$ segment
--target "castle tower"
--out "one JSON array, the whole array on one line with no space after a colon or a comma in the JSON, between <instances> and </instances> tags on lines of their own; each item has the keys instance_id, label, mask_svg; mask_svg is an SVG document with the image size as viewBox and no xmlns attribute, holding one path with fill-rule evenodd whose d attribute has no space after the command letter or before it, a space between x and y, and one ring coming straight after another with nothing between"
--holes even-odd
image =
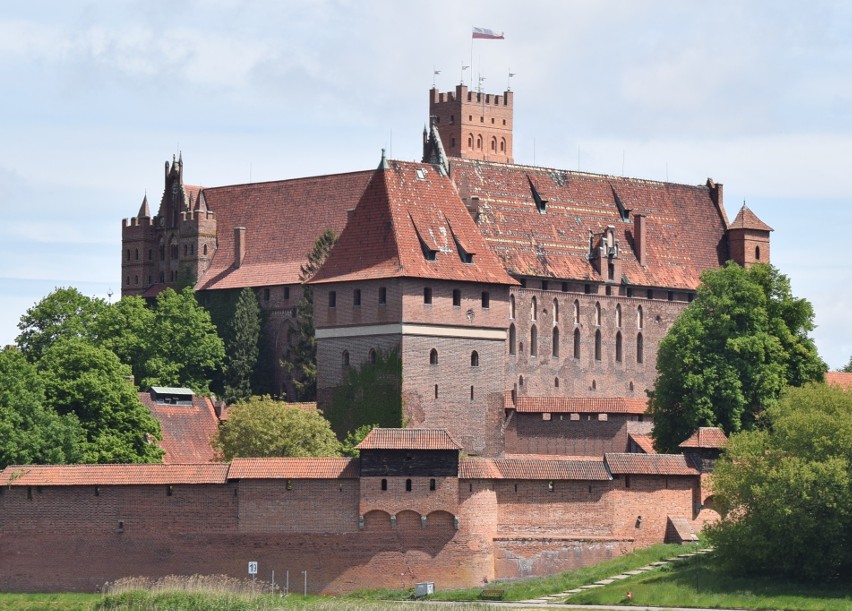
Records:
<instances>
[{"instance_id":1,"label":"castle tower","mask_svg":"<svg viewBox=\"0 0 852 611\"><path fill-rule=\"evenodd\" d=\"M455 92L440 93L435 87L430 90L430 100L429 113L437 127L446 153L450 157L457 157L506 163L512 163L513 95L511 91L506 91L501 95L469 91L466 85L457 85Z\"/></svg>"},{"instance_id":2,"label":"castle tower","mask_svg":"<svg viewBox=\"0 0 852 611\"><path fill-rule=\"evenodd\" d=\"M146 194L136 216L123 220L122 229L122 295L141 295L147 287L151 284L155 274L155 259L156 231L153 224Z\"/></svg>"},{"instance_id":3,"label":"castle tower","mask_svg":"<svg viewBox=\"0 0 852 611\"><path fill-rule=\"evenodd\" d=\"M736 217L727 230L729 250L729 258L745 268L755 263L770 263L770 233L773 229L760 220L744 203Z\"/></svg>"}]
</instances>

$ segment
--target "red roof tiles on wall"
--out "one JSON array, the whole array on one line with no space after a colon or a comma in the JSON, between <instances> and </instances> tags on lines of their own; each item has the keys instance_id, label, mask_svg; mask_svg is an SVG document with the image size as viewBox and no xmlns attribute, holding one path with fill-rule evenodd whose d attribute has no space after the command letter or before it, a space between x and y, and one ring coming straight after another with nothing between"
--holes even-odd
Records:
<instances>
[{"instance_id":1,"label":"red roof tiles on wall","mask_svg":"<svg viewBox=\"0 0 852 611\"><path fill-rule=\"evenodd\" d=\"M225 484L229 464L111 464L109 465L43 465L9 466L0 473L0 484L8 486L63 486L86 485L143 485L212 484Z\"/></svg>"},{"instance_id":2,"label":"red roof tiles on wall","mask_svg":"<svg viewBox=\"0 0 852 611\"><path fill-rule=\"evenodd\" d=\"M227 479L285 479L289 478L298 479L350 479L359 477L358 460L353 458L308 458L275 457L271 458L233 458Z\"/></svg>"},{"instance_id":3,"label":"red roof tiles on wall","mask_svg":"<svg viewBox=\"0 0 852 611\"><path fill-rule=\"evenodd\" d=\"M620 414L645 414L647 409L647 399L640 399L619 397L603 398L569 397L516 397L514 406L518 413L597 413ZM508 408L513 407L510 396Z\"/></svg>"},{"instance_id":4,"label":"red roof tiles on wall","mask_svg":"<svg viewBox=\"0 0 852 611\"><path fill-rule=\"evenodd\" d=\"M605 460L611 473L615 475L626 474L651 475L695 475L699 473L684 455L664 454L612 453L605 453Z\"/></svg>"},{"instance_id":5,"label":"red roof tiles on wall","mask_svg":"<svg viewBox=\"0 0 852 611\"><path fill-rule=\"evenodd\" d=\"M682 448L712 448L716 449L724 447L728 440L723 431L717 427L700 427L691 437L678 446Z\"/></svg>"},{"instance_id":6,"label":"red roof tiles on wall","mask_svg":"<svg viewBox=\"0 0 852 611\"><path fill-rule=\"evenodd\" d=\"M526 456L489 459L485 458L464 458L459 461L459 479L562 480L574 480L607 481L611 479L601 459L581 458L565 458L549 456Z\"/></svg>"},{"instance_id":7,"label":"red roof tiles on wall","mask_svg":"<svg viewBox=\"0 0 852 611\"><path fill-rule=\"evenodd\" d=\"M398 449L403 450L461 450L462 446L456 442L446 429L416 429L374 428L361 443L356 446L360 450Z\"/></svg>"}]
</instances>

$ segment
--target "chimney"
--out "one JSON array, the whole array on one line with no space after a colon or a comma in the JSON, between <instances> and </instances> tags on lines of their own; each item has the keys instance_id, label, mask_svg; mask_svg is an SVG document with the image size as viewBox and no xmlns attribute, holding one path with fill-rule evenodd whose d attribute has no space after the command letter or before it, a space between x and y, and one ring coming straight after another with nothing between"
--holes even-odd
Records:
<instances>
[{"instance_id":1,"label":"chimney","mask_svg":"<svg viewBox=\"0 0 852 611\"><path fill-rule=\"evenodd\" d=\"M237 269L242 265L245 255L245 234L246 230L245 227L234 227L234 258L235 256L234 264Z\"/></svg>"},{"instance_id":2,"label":"chimney","mask_svg":"<svg viewBox=\"0 0 852 611\"><path fill-rule=\"evenodd\" d=\"M636 214L634 217L634 248L637 259L641 266L645 266L647 258L647 237L646 216L643 214Z\"/></svg>"}]
</instances>

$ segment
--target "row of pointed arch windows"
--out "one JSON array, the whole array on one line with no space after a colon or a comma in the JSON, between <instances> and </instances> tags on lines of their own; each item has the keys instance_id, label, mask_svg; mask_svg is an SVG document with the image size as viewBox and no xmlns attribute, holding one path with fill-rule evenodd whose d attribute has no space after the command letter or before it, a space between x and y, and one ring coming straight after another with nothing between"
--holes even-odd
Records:
<instances>
[{"instance_id":1,"label":"row of pointed arch windows","mask_svg":"<svg viewBox=\"0 0 852 611\"><path fill-rule=\"evenodd\" d=\"M538 331L535 324L530 329L529 353L532 358L538 356ZM554 327L552 331L551 346L551 356L558 358L560 354L560 333L558 327ZM615 362L623 362L623 340L622 331L617 331L615 338ZM518 351L517 332L515 325L511 324L509 330L509 353L514 356ZM594 357L596 361L602 360L602 336L599 329L594 332ZM581 356L581 331L575 328L573 336L573 358L578 360ZM644 341L643 334L639 332L636 339L636 363L644 363ZM522 343L519 348L523 351Z\"/></svg>"},{"instance_id":2,"label":"row of pointed arch windows","mask_svg":"<svg viewBox=\"0 0 852 611\"><path fill-rule=\"evenodd\" d=\"M348 350L344 350L342 353L342 364L344 368L350 368L350 354ZM377 353L375 349L370 349L368 353L368 362L374 365L377 361Z\"/></svg>"},{"instance_id":3,"label":"row of pointed arch windows","mask_svg":"<svg viewBox=\"0 0 852 611\"><path fill-rule=\"evenodd\" d=\"M502 137L499 141L496 137L492 135L489 146L492 153L498 151L502 153L506 151L506 139ZM474 149L474 142L475 144L475 149L480 150L483 148L483 137L480 133L474 137L473 133L469 133L468 138L468 148Z\"/></svg>"},{"instance_id":4,"label":"row of pointed arch windows","mask_svg":"<svg viewBox=\"0 0 852 611\"><path fill-rule=\"evenodd\" d=\"M480 361L478 351L475 350L471 352L470 359L470 367L479 367ZM438 365L439 361L438 355L438 351L434 348L430 350L429 359L429 365Z\"/></svg>"},{"instance_id":5,"label":"row of pointed arch windows","mask_svg":"<svg viewBox=\"0 0 852 611\"><path fill-rule=\"evenodd\" d=\"M573 305L572 313L573 325L580 325L580 305L578 300L574 300ZM538 321L538 303L537 299L534 295L531 299L530 317L532 321ZM602 318L600 302L596 302L594 308L594 325L600 327ZM644 313L641 305L637 307L636 315L637 329L643 329L644 325ZM621 304L617 304L615 310L615 318L616 328L622 328L622 309ZM516 319L516 305L515 296L511 294L509 304L509 315L510 319ZM553 299L553 323L555 327L558 323L559 315L559 303L557 299Z\"/></svg>"}]
</instances>

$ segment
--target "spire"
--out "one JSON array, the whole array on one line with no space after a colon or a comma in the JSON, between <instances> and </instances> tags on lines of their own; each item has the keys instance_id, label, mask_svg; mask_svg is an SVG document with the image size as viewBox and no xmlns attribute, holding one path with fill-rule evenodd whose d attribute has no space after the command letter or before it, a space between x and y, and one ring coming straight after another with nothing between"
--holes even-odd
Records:
<instances>
[{"instance_id":1,"label":"spire","mask_svg":"<svg viewBox=\"0 0 852 611\"><path fill-rule=\"evenodd\" d=\"M197 196L194 210L197 212L207 212L208 210L206 203L206 198L202 190Z\"/></svg>"},{"instance_id":2,"label":"spire","mask_svg":"<svg viewBox=\"0 0 852 611\"><path fill-rule=\"evenodd\" d=\"M449 175L449 169L448 160L437 128L436 117L432 116L430 122L430 127L428 139L424 138L424 151L422 161L424 163L429 163L438 166L444 175Z\"/></svg>"},{"instance_id":3,"label":"spire","mask_svg":"<svg viewBox=\"0 0 852 611\"><path fill-rule=\"evenodd\" d=\"M150 218L150 211L146 192L136 218Z\"/></svg>"},{"instance_id":4,"label":"spire","mask_svg":"<svg viewBox=\"0 0 852 611\"><path fill-rule=\"evenodd\" d=\"M773 231L773 229L758 218L756 214L750 210L744 201L742 207L734 220L729 227L729 229L745 229L763 231Z\"/></svg>"},{"instance_id":5,"label":"spire","mask_svg":"<svg viewBox=\"0 0 852 611\"><path fill-rule=\"evenodd\" d=\"M386 152L384 148L382 148L381 151L381 160L378 169L386 170L390 169L390 167L386 158Z\"/></svg>"}]
</instances>

